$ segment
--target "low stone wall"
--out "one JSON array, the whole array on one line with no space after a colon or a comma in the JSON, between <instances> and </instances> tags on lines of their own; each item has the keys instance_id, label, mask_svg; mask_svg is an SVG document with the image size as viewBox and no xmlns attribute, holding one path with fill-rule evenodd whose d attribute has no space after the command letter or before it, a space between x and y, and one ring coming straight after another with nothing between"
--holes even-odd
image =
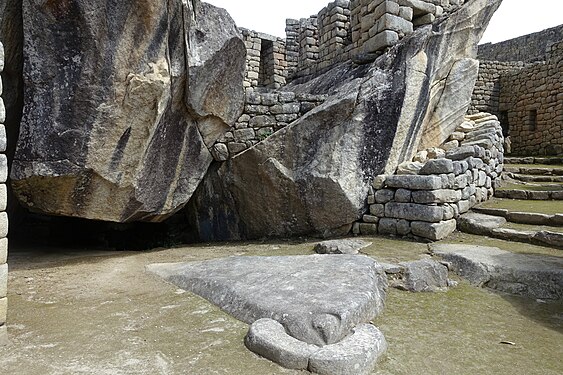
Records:
<instances>
[{"instance_id":1,"label":"low stone wall","mask_svg":"<svg viewBox=\"0 0 563 375\"><path fill-rule=\"evenodd\" d=\"M550 155L563 154L563 41L551 46L545 62L537 63L517 71L509 71L501 77L501 87L499 111L506 116L512 148L512 153L523 155Z\"/></svg>"},{"instance_id":2,"label":"low stone wall","mask_svg":"<svg viewBox=\"0 0 563 375\"><path fill-rule=\"evenodd\" d=\"M8 173L8 167L7 158L5 154L7 143L6 132L4 124L6 116L4 104L2 98L0 98L0 345L5 344L7 340L6 320L7 316L7 292L8 270L7 258L8 244L7 236L8 232L8 217L6 212L7 200L7 188L6 184ZM4 49L2 43L0 43L0 74L3 70L4 66ZM0 97L3 91L2 81L0 77Z\"/></svg>"},{"instance_id":3,"label":"low stone wall","mask_svg":"<svg viewBox=\"0 0 563 375\"><path fill-rule=\"evenodd\" d=\"M223 161L249 148L290 124L326 100L326 95L297 94L289 91L270 91L266 92L252 91L246 91L246 103L243 115L239 118L232 131L227 132L212 149L212 153L216 161Z\"/></svg>"},{"instance_id":4,"label":"low stone wall","mask_svg":"<svg viewBox=\"0 0 563 375\"><path fill-rule=\"evenodd\" d=\"M551 45L563 40L563 24L543 31L519 37L495 44L488 43L479 46L478 53L478 60L511 61L516 62L520 61L524 62L545 61Z\"/></svg>"},{"instance_id":5,"label":"low stone wall","mask_svg":"<svg viewBox=\"0 0 563 375\"><path fill-rule=\"evenodd\" d=\"M501 86L501 77L506 73L512 71L517 71L528 65L522 62L481 61L480 61L478 77L475 86L470 107L468 113L472 114L481 112L485 112L493 114L497 116L502 120L499 109Z\"/></svg>"},{"instance_id":6,"label":"low stone wall","mask_svg":"<svg viewBox=\"0 0 563 375\"><path fill-rule=\"evenodd\" d=\"M466 119L442 146L420 151L411 162L400 164L397 174L388 176L382 175L375 178L373 184L373 190L368 197L369 212L364 215L362 221L354 224L353 234L372 235L378 234L422 238L428 240L439 240L451 234L456 228L456 219L475 205L488 199L494 195L494 187L500 183L500 177L503 167L503 144L504 140L500 123L496 116L482 113L466 117Z\"/></svg>"}]
</instances>

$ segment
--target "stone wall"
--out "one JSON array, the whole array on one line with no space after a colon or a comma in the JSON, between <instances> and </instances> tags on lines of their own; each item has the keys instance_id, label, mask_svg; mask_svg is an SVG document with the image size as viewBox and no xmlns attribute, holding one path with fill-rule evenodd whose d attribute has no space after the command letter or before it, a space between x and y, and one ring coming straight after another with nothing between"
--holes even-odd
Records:
<instances>
[{"instance_id":1,"label":"stone wall","mask_svg":"<svg viewBox=\"0 0 563 375\"><path fill-rule=\"evenodd\" d=\"M6 184L8 173L8 167L7 158L5 154L7 144L6 133L4 123L6 116L4 104L2 98L0 97L0 345L5 344L7 340L6 320L7 316L7 293L8 271L7 256L8 244L7 240L8 228L8 217L6 212L7 200L7 188ZM3 70L4 66L4 47L0 42L0 74ZM2 80L0 77L0 95L1 97L3 89Z\"/></svg>"},{"instance_id":2,"label":"stone wall","mask_svg":"<svg viewBox=\"0 0 563 375\"><path fill-rule=\"evenodd\" d=\"M521 62L482 61L480 61L479 70L479 74L475 86L469 111L470 114L481 112L487 112L501 117L499 109L501 76L510 71L516 71L523 68L525 64Z\"/></svg>"},{"instance_id":3,"label":"stone wall","mask_svg":"<svg viewBox=\"0 0 563 375\"><path fill-rule=\"evenodd\" d=\"M456 229L456 219L475 205L488 199L493 196L495 188L500 182L504 156L502 128L496 116L483 113L468 116L443 146L420 151L411 162L403 163L395 175L375 177L373 184L373 189L368 196L369 212L364 215L362 221L355 224L353 230L354 234L371 235L377 234L394 235L435 240L439 240L446 237Z\"/></svg>"},{"instance_id":4,"label":"stone wall","mask_svg":"<svg viewBox=\"0 0 563 375\"><path fill-rule=\"evenodd\" d=\"M337 63L349 60L360 62L373 60L386 49L396 44L401 38L412 33L414 29L431 23L440 17L457 10L466 0L337 0L330 3L315 16L300 20L299 30L300 40L297 68L288 75L289 80L306 80L325 71ZM292 19L287 25L288 39L294 38L297 28Z\"/></svg>"},{"instance_id":5,"label":"stone wall","mask_svg":"<svg viewBox=\"0 0 563 375\"><path fill-rule=\"evenodd\" d=\"M501 77L501 88L499 109L502 116L506 117L513 153L531 155L563 154L563 41L551 46L547 56L547 61L534 64L517 71L509 71Z\"/></svg>"},{"instance_id":6,"label":"stone wall","mask_svg":"<svg viewBox=\"0 0 563 375\"><path fill-rule=\"evenodd\" d=\"M246 70L244 84L245 88L264 87L278 89L286 84L287 67L285 43L283 39L266 34L242 28L241 30L247 51L246 62Z\"/></svg>"},{"instance_id":7,"label":"stone wall","mask_svg":"<svg viewBox=\"0 0 563 375\"><path fill-rule=\"evenodd\" d=\"M320 104L327 98L323 95L297 94L287 91L269 91L261 92L257 91L246 91L246 103L243 115L237 121L234 128L217 142L211 150L215 160L220 161L226 160L273 135L277 131L282 129Z\"/></svg>"},{"instance_id":8,"label":"stone wall","mask_svg":"<svg viewBox=\"0 0 563 375\"><path fill-rule=\"evenodd\" d=\"M320 11L318 15L319 45L319 68L323 69L331 65L333 61L337 61L342 50L351 43L350 20L350 1L346 0L339 0L331 3Z\"/></svg>"},{"instance_id":9,"label":"stone wall","mask_svg":"<svg viewBox=\"0 0 563 375\"><path fill-rule=\"evenodd\" d=\"M479 46L478 57L480 60L507 61L522 62L545 61L549 50L553 44L563 40L563 25L562 25L535 33L494 44L488 43Z\"/></svg>"}]
</instances>

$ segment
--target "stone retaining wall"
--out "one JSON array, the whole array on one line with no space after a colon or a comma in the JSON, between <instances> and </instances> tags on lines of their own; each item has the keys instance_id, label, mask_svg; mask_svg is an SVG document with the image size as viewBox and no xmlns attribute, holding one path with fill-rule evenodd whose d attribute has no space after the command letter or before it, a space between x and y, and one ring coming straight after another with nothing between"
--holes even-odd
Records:
<instances>
[{"instance_id":1,"label":"stone retaining wall","mask_svg":"<svg viewBox=\"0 0 563 375\"><path fill-rule=\"evenodd\" d=\"M407 162L400 165L395 175L382 175L375 178L373 184L373 190L368 197L369 212L364 215L362 221L354 224L353 234L371 235L380 234L439 240L446 237L456 229L456 219L475 205L488 199L494 195L494 187L500 183L500 177L503 167L503 136L499 121L496 116L482 113L470 116L465 120L442 146L420 151L411 162Z\"/></svg>"},{"instance_id":2,"label":"stone retaining wall","mask_svg":"<svg viewBox=\"0 0 563 375\"><path fill-rule=\"evenodd\" d=\"M479 46L478 55L478 60L511 61L516 62L520 61L524 62L545 61L551 45L563 40L563 25L562 25L535 33L494 44L488 43Z\"/></svg>"},{"instance_id":3,"label":"stone retaining wall","mask_svg":"<svg viewBox=\"0 0 563 375\"><path fill-rule=\"evenodd\" d=\"M327 97L323 95L297 94L287 91L269 91L265 92L253 91L246 91L246 103L243 115L238 120L234 128L217 142L212 149L212 153L216 161L224 161L265 139L277 131L283 128L323 102Z\"/></svg>"},{"instance_id":4,"label":"stone retaining wall","mask_svg":"<svg viewBox=\"0 0 563 375\"><path fill-rule=\"evenodd\" d=\"M7 340L6 320L7 316L7 293L8 271L7 257L8 245L7 235L8 233L8 217L6 212L7 200L7 188L6 184L8 173L8 167L7 158L5 154L7 143L6 132L4 124L6 116L4 104L2 98L0 98L0 345L5 344ZM2 43L0 43L0 73L3 73L4 63L4 49ZM0 78L0 97L3 92L2 79Z\"/></svg>"},{"instance_id":5,"label":"stone retaining wall","mask_svg":"<svg viewBox=\"0 0 563 375\"><path fill-rule=\"evenodd\" d=\"M513 153L524 155L550 155L563 153L563 41L551 46L547 56L547 61L534 64L517 71L509 71L501 77L501 88L499 110L507 119Z\"/></svg>"}]
</instances>

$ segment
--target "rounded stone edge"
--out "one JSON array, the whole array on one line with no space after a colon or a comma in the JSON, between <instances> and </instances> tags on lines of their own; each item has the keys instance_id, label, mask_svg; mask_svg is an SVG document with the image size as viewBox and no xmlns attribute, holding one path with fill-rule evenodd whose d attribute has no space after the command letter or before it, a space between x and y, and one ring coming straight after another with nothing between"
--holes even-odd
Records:
<instances>
[{"instance_id":1,"label":"rounded stone edge","mask_svg":"<svg viewBox=\"0 0 563 375\"><path fill-rule=\"evenodd\" d=\"M247 348L253 352L286 368L292 369L305 370L308 368L309 358L319 347L301 341L287 334L284 328L279 322L267 318L263 318L252 323L246 336L244 341Z\"/></svg>"},{"instance_id":2,"label":"rounded stone edge","mask_svg":"<svg viewBox=\"0 0 563 375\"><path fill-rule=\"evenodd\" d=\"M354 374L359 375L368 374L375 366L377 362L387 350L388 344L382 332L376 327L371 324L362 324L353 329L353 334L336 344L325 346L313 354L309 360L309 371L324 375L345 375Z\"/></svg>"}]
</instances>

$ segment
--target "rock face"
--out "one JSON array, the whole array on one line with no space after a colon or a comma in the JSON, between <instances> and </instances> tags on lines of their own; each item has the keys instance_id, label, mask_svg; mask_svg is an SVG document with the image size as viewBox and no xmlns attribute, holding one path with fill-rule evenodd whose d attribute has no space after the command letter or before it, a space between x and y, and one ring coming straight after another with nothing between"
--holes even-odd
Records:
<instances>
[{"instance_id":1,"label":"rock face","mask_svg":"<svg viewBox=\"0 0 563 375\"><path fill-rule=\"evenodd\" d=\"M306 83L290 85L289 89L299 93L324 94L329 95L324 103L269 138L210 171L196 193L189 207L191 220L202 240L231 239L310 234L328 236L346 234L365 211L369 184L374 176L384 173L392 174L400 163L412 159L420 147L427 147L430 139L439 145L463 120L477 74L476 47L485 27L502 0L472 0L448 17L432 25L419 28L371 64L359 65L349 62L338 64L322 75Z\"/></svg>"},{"instance_id":2,"label":"rock face","mask_svg":"<svg viewBox=\"0 0 563 375\"><path fill-rule=\"evenodd\" d=\"M226 11L196 0L185 1L127 0L116 2L75 0L71 1L34 1L21 2L23 7L25 104L19 139L11 173L13 187L20 201L32 210L44 213L120 222L139 221L161 221L184 206L206 173L212 159L209 149L240 115L244 101L242 85L246 51L238 30Z\"/></svg>"},{"instance_id":3,"label":"rock face","mask_svg":"<svg viewBox=\"0 0 563 375\"><path fill-rule=\"evenodd\" d=\"M372 319L382 311L387 285L385 272L373 259L359 255L313 255L308 256L258 257L235 257L199 262L179 264L158 264L149 266L149 270L180 287L200 295L235 317L249 324L263 318L273 319L282 324L289 335L301 341L318 346L337 343L352 332L353 328Z\"/></svg>"}]
</instances>

